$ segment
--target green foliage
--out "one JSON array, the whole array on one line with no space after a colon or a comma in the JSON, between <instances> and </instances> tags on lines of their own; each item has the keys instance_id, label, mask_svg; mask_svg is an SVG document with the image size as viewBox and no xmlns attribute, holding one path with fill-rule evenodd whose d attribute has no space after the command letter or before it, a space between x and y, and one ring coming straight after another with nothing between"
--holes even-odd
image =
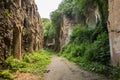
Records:
<instances>
[{"instance_id":1,"label":"green foliage","mask_svg":"<svg viewBox=\"0 0 120 80\"><path fill-rule=\"evenodd\" d=\"M73 43L80 45L81 43L85 43L89 41L90 41L91 36L92 32L93 31L89 29L85 26L83 26L79 24L77 25L73 28L73 29L71 37L71 42L75 42Z\"/></svg>"},{"instance_id":2,"label":"green foliage","mask_svg":"<svg viewBox=\"0 0 120 80\"><path fill-rule=\"evenodd\" d=\"M95 0L95 2L98 6L101 14L103 24L104 23L107 21L108 17L108 5L107 7L108 3L108 0Z\"/></svg>"},{"instance_id":3,"label":"green foliage","mask_svg":"<svg viewBox=\"0 0 120 80\"><path fill-rule=\"evenodd\" d=\"M108 77L112 79L110 80L119 80L120 78L120 68L119 67L115 67L110 65L105 65L98 62L92 62L85 59L87 58L83 57L79 56L80 57L74 57L69 54L63 53L60 52L59 55L61 55L72 61L76 63L80 66L82 67L80 68L84 68L83 69L98 73L103 74Z\"/></svg>"},{"instance_id":4,"label":"green foliage","mask_svg":"<svg viewBox=\"0 0 120 80\"><path fill-rule=\"evenodd\" d=\"M80 16L78 17L82 16L86 16L87 17L90 7L92 9L95 9L95 7L99 7L101 10L101 6L102 8L101 14L102 13L106 15L107 11L107 6L106 5L108 4L107 1L103 0L63 0L56 11L53 12L52 16L54 16L57 14L58 15L65 15L69 18L74 18ZM56 19L58 20L57 16ZM56 14L54 14L55 12ZM56 23L55 21L54 23Z\"/></svg>"},{"instance_id":5,"label":"green foliage","mask_svg":"<svg viewBox=\"0 0 120 80\"><path fill-rule=\"evenodd\" d=\"M69 44L64 46L63 48L62 46L62 50L59 52L61 53L65 54L63 53L70 55L74 57L83 56L84 54L85 45L83 44L82 44L79 46L73 43L74 44Z\"/></svg>"},{"instance_id":6,"label":"green foliage","mask_svg":"<svg viewBox=\"0 0 120 80\"><path fill-rule=\"evenodd\" d=\"M72 33L71 38L70 36L70 41L66 46L65 44L60 52L60 55L62 55L68 58L68 59L73 61L77 63L85 69L89 69L88 70L100 73L108 74L110 71L110 75L116 76L118 77L113 80L119 80L119 69L114 68L113 71L112 68L114 67L111 67L109 66L110 62L110 55L109 44L107 28L106 21L107 23L108 11L108 0L63 0L61 4L59 5L58 9L51 13L51 18L52 24L54 24L56 28L56 30L59 36L59 30L61 26L63 17L63 15L67 16L67 18L72 19L76 21L78 20L76 23L80 23L74 27ZM87 20L86 19L89 15L89 13L91 13L91 11L96 9L98 8L101 17L101 21L98 22L95 29L89 29L89 28L85 26L87 24L83 23ZM78 21L80 20L78 19L82 19L82 20ZM80 24L84 24L84 25L80 25ZM82 21L84 22L81 22ZM59 37L58 38L59 40ZM85 19L85 21L84 20Z\"/></svg>"},{"instance_id":7,"label":"green foliage","mask_svg":"<svg viewBox=\"0 0 120 80\"><path fill-rule=\"evenodd\" d=\"M65 15L69 18L72 18L73 5L72 2L74 0L62 0L64 1L60 4L58 9L60 13Z\"/></svg>"},{"instance_id":8,"label":"green foliage","mask_svg":"<svg viewBox=\"0 0 120 80\"><path fill-rule=\"evenodd\" d=\"M105 24L107 20L108 12L108 8L107 4L108 6L108 1L106 0L63 0L59 6L57 10L53 11L50 16L51 16L51 20L53 25L54 25L56 32L56 39L58 35L59 36L60 33L59 30L61 26L63 20L62 16L63 17L64 14L65 16L66 14L67 18L75 20L76 24L77 23L85 24L86 20L89 15L90 12L91 14L91 11L97 9L98 7L98 11L99 10L102 22L101 24L104 26L106 26Z\"/></svg>"},{"instance_id":9,"label":"green foliage","mask_svg":"<svg viewBox=\"0 0 120 80\"><path fill-rule=\"evenodd\" d=\"M8 9L4 9L4 14L8 16L9 16L9 10Z\"/></svg>"},{"instance_id":10,"label":"green foliage","mask_svg":"<svg viewBox=\"0 0 120 80\"><path fill-rule=\"evenodd\" d=\"M102 64L108 64L110 59L109 45L107 44L109 44L108 41L109 43L107 32L102 29L100 29L101 26L94 30L92 30L86 27L81 25L76 25L78 26L75 26L72 32L71 38L69 44L66 45L62 48L61 53L66 53L66 54L68 53L74 57L85 57L86 60L94 62L98 62ZM97 30L98 30L105 31L98 34L96 31ZM90 35L94 35L93 34L97 36L92 36Z\"/></svg>"},{"instance_id":11,"label":"green foliage","mask_svg":"<svg viewBox=\"0 0 120 80\"><path fill-rule=\"evenodd\" d=\"M12 56L10 57L6 60L6 64L9 70L11 70L15 71L19 69L19 68L23 68L27 67L27 63L22 61L20 61L16 59L15 60Z\"/></svg>"},{"instance_id":12,"label":"green foliage","mask_svg":"<svg viewBox=\"0 0 120 80\"><path fill-rule=\"evenodd\" d=\"M7 79L12 80L14 79L14 78L12 74L11 74L9 70L5 70L0 73L0 77L1 77L6 80L9 80Z\"/></svg>"},{"instance_id":13,"label":"green foliage","mask_svg":"<svg viewBox=\"0 0 120 80\"><path fill-rule=\"evenodd\" d=\"M50 20L46 18L42 18L42 23L44 31L44 38L46 39L53 38L55 34L55 29L52 24Z\"/></svg>"},{"instance_id":14,"label":"green foliage","mask_svg":"<svg viewBox=\"0 0 120 80\"><path fill-rule=\"evenodd\" d=\"M4 70L0 72L0 77L2 77L4 79L9 79L9 80L13 79L12 71L13 72L14 72L18 70L18 71L23 72L28 72L41 75L44 73L46 67L50 62L50 52L49 51L41 50L40 51L34 52L30 54L24 56L24 57L22 61L16 59L11 56L12 57L7 58L5 62L6 62L6 65L8 70L5 70L4 72Z\"/></svg>"},{"instance_id":15,"label":"green foliage","mask_svg":"<svg viewBox=\"0 0 120 80\"><path fill-rule=\"evenodd\" d=\"M33 54L25 55L23 61L27 62L28 64L27 71L35 74L41 74L42 75L45 70L46 66L50 63L50 54L49 56L50 52L43 50L39 50L41 51L35 52L31 53ZM24 70L25 69L21 70L23 73Z\"/></svg>"},{"instance_id":16,"label":"green foliage","mask_svg":"<svg viewBox=\"0 0 120 80\"><path fill-rule=\"evenodd\" d=\"M108 67L102 64L97 62L93 62L86 60L86 58L81 56L77 57L74 57L69 54L62 54L62 57L63 56L72 61L75 62L84 69L87 70L95 72L102 74L106 74L108 69L106 68ZM60 56L61 54L60 52L59 54Z\"/></svg>"},{"instance_id":17,"label":"green foliage","mask_svg":"<svg viewBox=\"0 0 120 80\"><path fill-rule=\"evenodd\" d=\"M51 21L47 18L42 18L42 25L44 28L47 24L48 23Z\"/></svg>"},{"instance_id":18,"label":"green foliage","mask_svg":"<svg viewBox=\"0 0 120 80\"><path fill-rule=\"evenodd\" d=\"M111 77L113 77L113 80L120 80L120 68L119 67L115 67L111 66L109 67L110 71L109 73L111 74Z\"/></svg>"},{"instance_id":19,"label":"green foliage","mask_svg":"<svg viewBox=\"0 0 120 80\"><path fill-rule=\"evenodd\" d=\"M108 37L106 30L100 26L98 26L94 29L89 29L88 27L81 25L76 25L73 30L72 33L69 44L65 45L60 52L60 54L77 63L82 67L85 69L99 73L106 74L106 73L108 70L107 65L108 67L110 59L109 44L108 46L109 42Z\"/></svg>"},{"instance_id":20,"label":"green foliage","mask_svg":"<svg viewBox=\"0 0 120 80\"><path fill-rule=\"evenodd\" d=\"M61 11L57 10L56 10L50 14L50 16L52 23L55 28L56 31L60 26L61 21L62 23L62 15Z\"/></svg>"},{"instance_id":21,"label":"green foliage","mask_svg":"<svg viewBox=\"0 0 120 80\"><path fill-rule=\"evenodd\" d=\"M99 62L104 64L108 64L110 60L110 56L109 47L108 43L109 45L108 40L108 35L104 32L100 34L99 34L97 38L98 39L94 41L94 42L87 46L87 48L85 52L86 56L86 60L87 59L90 61L94 61Z\"/></svg>"},{"instance_id":22,"label":"green foliage","mask_svg":"<svg viewBox=\"0 0 120 80\"><path fill-rule=\"evenodd\" d=\"M63 0L59 6L57 10L53 11L50 16L51 18L52 23L56 28L60 27L62 20L63 15L65 15L69 18L72 19L72 15L73 17L72 13L74 5L73 7L72 2L74 0Z\"/></svg>"},{"instance_id":23,"label":"green foliage","mask_svg":"<svg viewBox=\"0 0 120 80\"><path fill-rule=\"evenodd\" d=\"M65 16L69 19L71 20L71 19L75 21L76 24L82 24L86 25L86 21L88 17L89 17L91 12L96 11L94 10L98 9L101 17L101 22L100 22L103 28L104 25L106 28L106 24L108 12L108 6L107 8L108 1L106 0L63 0L59 6L57 10L53 11L50 16L51 16L51 21L54 27L56 34L55 32L56 46L59 46L60 29L61 25L62 27L63 21L63 16ZM86 30L86 34L88 35L89 37L85 36L83 34L83 37L86 37L86 41L85 39L86 42L87 38L90 39L91 35L90 37L89 35L91 34L91 30ZM85 40L80 39L80 37L78 37L75 39L74 39L75 35L74 35L72 39L77 40L76 41L76 44L78 40L79 42L79 40L83 41ZM79 43L80 45L80 42Z\"/></svg>"}]
</instances>

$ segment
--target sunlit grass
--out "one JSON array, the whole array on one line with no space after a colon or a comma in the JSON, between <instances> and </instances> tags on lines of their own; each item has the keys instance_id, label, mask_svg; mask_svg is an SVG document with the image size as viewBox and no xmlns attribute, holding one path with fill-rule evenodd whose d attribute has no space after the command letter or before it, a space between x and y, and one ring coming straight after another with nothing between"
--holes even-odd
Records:
<instances>
[{"instance_id":1,"label":"sunlit grass","mask_svg":"<svg viewBox=\"0 0 120 80\"><path fill-rule=\"evenodd\" d=\"M29 63L28 69L27 70L34 74L41 74L41 76L44 72L47 64L48 65L50 62L50 52L43 50L41 50L37 52L34 52L31 54L25 56L23 60L28 63Z\"/></svg>"},{"instance_id":2,"label":"sunlit grass","mask_svg":"<svg viewBox=\"0 0 120 80\"><path fill-rule=\"evenodd\" d=\"M43 50L41 50L27 54L24 56L22 61L20 61L16 59L15 60L12 56L7 59L6 62L7 70L1 70L0 73L0 77L2 77L4 79L9 79L13 78L12 72L13 73L17 71L21 72L22 73L30 73L40 76L42 76L45 71L46 67L50 62L50 56L51 52Z\"/></svg>"}]
</instances>

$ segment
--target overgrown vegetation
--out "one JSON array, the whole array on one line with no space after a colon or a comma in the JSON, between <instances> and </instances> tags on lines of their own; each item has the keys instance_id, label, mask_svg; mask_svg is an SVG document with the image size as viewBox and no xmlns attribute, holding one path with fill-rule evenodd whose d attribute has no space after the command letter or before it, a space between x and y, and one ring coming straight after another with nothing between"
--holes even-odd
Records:
<instances>
[{"instance_id":1,"label":"overgrown vegetation","mask_svg":"<svg viewBox=\"0 0 120 80\"><path fill-rule=\"evenodd\" d=\"M9 16L9 12L8 9L4 9L4 14L8 16Z\"/></svg>"},{"instance_id":2,"label":"overgrown vegetation","mask_svg":"<svg viewBox=\"0 0 120 80\"><path fill-rule=\"evenodd\" d=\"M46 18L42 18L42 24L44 32L44 48L47 48L49 46L47 44L51 42L55 37L56 33L55 29L51 21L52 20L50 20ZM53 44L53 46L54 46L54 45ZM53 48L53 47L52 46L52 48Z\"/></svg>"},{"instance_id":3,"label":"overgrown vegetation","mask_svg":"<svg viewBox=\"0 0 120 80\"><path fill-rule=\"evenodd\" d=\"M110 64L110 57L108 38L107 32L103 30L104 29L100 26L96 27L97 29L92 30L85 26L80 25L76 25L78 26L75 26L72 32L71 38L69 44L63 46L62 50L60 51L59 55L61 55L72 61L76 62L79 65L84 69L95 72L106 75L107 76L108 76L114 80L119 80L120 78L120 68L114 67ZM98 34L94 32L98 32L95 30L101 30L99 34ZM96 35L96 39L95 36L90 36L92 35ZM102 32L103 31L105 32Z\"/></svg>"},{"instance_id":4,"label":"overgrown vegetation","mask_svg":"<svg viewBox=\"0 0 120 80\"><path fill-rule=\"evenodd\" d=\"M22 61L20 61L16 59L15 60L12 56L7 59L6 61L6 65L8 70L1 70L0 73L0 77L4 79L8 79L13 80L14 78L15 77L11 74L17 71L26 73L30 73L35 74L40 76L41 75L44 73L46 67L50 62L50 53L49 52L44 50L39 50L41 51L34 52L31 54L25 55Z\"/></svg>"},{"instance_id":5,"label":"overgrown vegetation","mask_svg":"<svg viewBox=\"0 0 120 80\"><path fill-rule=\"evenodd\" d=\"M61 53L65 53L72 56L73 57L82 57L86 59L87 61L96 62L106 65L109 63L110 57L109 49L108 40L108 36L106 31L102 32L98 34L93 33L96 32L97 29L93 30L90 29L84 26L78 25L76 26L75 26L72 33L70 42L62 48ZM101 27L100 25L99 29L99 30L103 31L103 29L100 29ZM94 37L95 36L90 36L93 35L98 35ZM96 28L98 28L97 26Z\"/></svg>"},{"instance_id":6,"label":"overgrown vegetation","mask_svg":"<svg viewBox=\"0 0 120 80\"><path fill-rule=\"evenodd\" d=\"M101 28L100 30L101 26L95 27L98 28L100 29L98 30L105 31L98 34L93 33L96 32L97 29L89 29L88 27L80 25L76 25L78 26L75 26L72 32L71 38L69 44L65 45L62 49L60 53L69 56L68 58L76 58L77 61L80 61L79 65L80 63L81 65L81 61L89 62L93 63L92 62L96 63L94 65L98 64L98 63L102 65L108 65L109 63L110 57L109 48L108 41L108 37L107 32L102 29ZM98 70L98 71L96 69L98 68L91 69L92 71L99 72L101 68L102 69L99 65ZM92 35L96 35L97 36L92 36ZM82 59L84 60L81 60ZM103 68L104 70L104 67Z\"/></svg>"},{"instance_id":7,"label":"overgrown vegetation","mask_svg":"<svg viewBox=\"0 0 120 80\"><path fill-rule=\"evenodd\" d=\"M99 12L100 10L100 14L101 16L103 21L101 22L106 23L107 18L108 14L108 8L107 4L108 6L108 1L106 0L63 0L59 6L58 9L52 12L51 15L52 25L53 23L54 27L60 27L62 20L62 16L65 15L69 18L72 19L73 19L78 23L85 23L86 20L85 20L88 16L91 11L90 9L91 9L95 10L98 6ZM83 22L78 22L81 21Z\"/></svg>"},{"instance_id":8,"label":"overgrown vegetation","mask_svg":"<svg viewBox=\"0 0 120 80\"><path fill-rule=\"evenodd\" d=\"M44 29L44 37L45 41L47 39L53 38L55 34L55 30L50 20L46 18L42 18L42 25Z\"/></svg>"},{"instance_id":9,"label":"overgrown vegetation","mask_svg":"<svg viewBox=\"0 0 120 80\"><path fill-rule=\"evenodd\" d=\"M57 33L56 40L58 40L56 44L56 46L59 46L59 42L60 30L59 32L63 19L63 15L67 16L67 18L72 19L75 21L76 25L73 30L70 38L70 42L66 45L65 44L60 52L60 55L62 55L73 61L77 63L82 67L88 70L104 74L106 75L106 74L115 78L114 80L118 80L120 78L118 75L120 74L120 70L117 68L110 65L110 57L109 42L107 28L107 23L106 25L108 14L108 0L63 0L61 4L59 5L58 9L51 13L51 17L52 23L53 24L55 28ZM88 27L86 21L89 16L89 12L90 14L92 10L95 11L95 9L99 9L97 10L99 11L101 20L99 20L96 24L96 25L95 29L90 29L92 28Z\"/></svg>"},{"instance_id":10,"label":"overgrown vegetation","mask_svg":"<svg viewBox=\"0 0 120 80\"><path fill-rule=\"evenodd\" d=\"M101 22L100 22L102 27L106 28L107 25L106 24L108 13L108 8L107 4L108 6L108 1L106 0L63 0L59 6L57 10L53 11L50 16L51 16L51 20L54 27L56 34L55 32L56 45L56 49L55 47L56 51L58 49L59 51L59 39L58 39L60 36L60 27L61 27L63 22L61 21L63 21L63 17L64 15L68 17L66 18L73 19L77 25L78 23L84 25L86 25L86 20L89 15L88 13L92 13L90 12L92 11L98 8L98 9L100 13L101 18Z\"/></svg>"}]
</instances>

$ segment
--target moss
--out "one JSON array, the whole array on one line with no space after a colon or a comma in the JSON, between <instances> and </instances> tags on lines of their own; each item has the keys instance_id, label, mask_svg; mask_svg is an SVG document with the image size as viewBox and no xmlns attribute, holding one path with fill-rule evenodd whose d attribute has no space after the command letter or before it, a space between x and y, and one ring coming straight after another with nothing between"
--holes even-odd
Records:
<instances>
[{"instance_id":1,"label":"moss","mask_svg":"<svg viewBox=\"0 0 120 80\"><path fill-rule=\"evenodd\" d=\"M4 9L4 14L7 16L9 16L9 10L8 9Z\"/></svg>"}]
</instances>

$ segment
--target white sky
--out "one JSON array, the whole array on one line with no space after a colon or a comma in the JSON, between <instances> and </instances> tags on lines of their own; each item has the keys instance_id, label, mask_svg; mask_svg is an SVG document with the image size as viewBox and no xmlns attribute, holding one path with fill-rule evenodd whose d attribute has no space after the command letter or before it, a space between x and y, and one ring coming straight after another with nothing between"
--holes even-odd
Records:
<instances>
[{"instance_id":1,"label":"white sky","mask_svg":"<svg viewBox=\"0 0 120 80\"><path fill-rule=\"evenodd\" d=\"M62 0L35 0L36 4L37 4L39 13L42 19L43 18L51 18L49 16L51 12L57 9L58 7L58 6Z\"/></svg>"}]
</instances>

